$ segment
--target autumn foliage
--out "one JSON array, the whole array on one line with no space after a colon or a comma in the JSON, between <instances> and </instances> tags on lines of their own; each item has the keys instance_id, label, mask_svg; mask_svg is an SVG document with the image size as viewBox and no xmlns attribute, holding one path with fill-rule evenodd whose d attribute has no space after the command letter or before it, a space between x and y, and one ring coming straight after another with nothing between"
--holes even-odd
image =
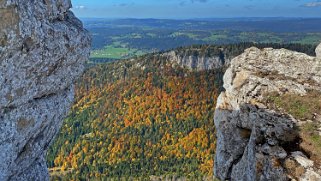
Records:
<instances>
[{"instance_id":1,"label":"autumn foliage","mask_svg":"<svg viewBox=\"0 0 321 181\"><path fill-rule=\"evenodd\" d=\"M127 61L98 66L89 70L77 85L76 94L77 100L63 126L61 134L51 148L48 156L50 167L59 167L63 170L72 169L71 178L78 179L85 178L122 177L126 176L133 177L153 175L172 175L192 177L199 176L208 176L212 175L215 140L213 117L215 102L219 92L218 82L222 73L218 70L196 72L179 67L160 56L150 55L134 61Z\"/></svg>"}]
</instances>

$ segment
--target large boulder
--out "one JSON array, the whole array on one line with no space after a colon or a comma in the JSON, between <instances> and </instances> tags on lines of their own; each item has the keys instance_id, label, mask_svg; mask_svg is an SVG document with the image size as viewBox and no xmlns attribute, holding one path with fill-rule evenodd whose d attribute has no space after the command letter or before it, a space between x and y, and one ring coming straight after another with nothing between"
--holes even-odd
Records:
<instances>
[{"instance_id":1,"label":"large boulder","mask_svg":"<svg viewBox=\"0 0 321 181\"><path fill-rule=\"evenodd\" d=\"M225 91L219 97L217 103L214 120L217 131L217 145L214 168L215 176L222 180L254 181L257 180L282 180L295 179L302 180L312 177L317 179L320 178L320 169L312 163L315 163L307 158L313 154L314 150L304 150L311 154L301 156L302 164L297 158L296 153L306 148L299 147L301 143L300 132L298 127L305 124L303 120L299 120L289 113L275 107L271 107L266 98L273 94L276 101L282 102L282 96L297 95L298 99L302 96L306 96L314 91L321 99L321 62L318 58L309 56L305 54L282 49L277 50L272 48L260 49L254 47L248 49L241 55L233 59L230 66L224 76L224 85ZM316 120L309 120L310 123L321 124ZM309 163L309 168L299 165ZM317 50L317 55L320 56L320 47ZM321 113L321 110L314 115L314 117Z\"/></svg>"},{"instance_id":2,"label":"large boulder","mask_svg":"<svg viewBox=\"0 0 321 181\"><path fill-rule=\"evenodd\" d=\"M71 4L70 0L53 0L37 1L15 0L0 0L0 118L0 180L49 180L45 157L48 147L60 128L63 119L73 101L73 81L81 75L84 69L83 64L89 55L91 38L88 33L83 27L81 23L70 10Z\"/></svg>"}]
</instances>

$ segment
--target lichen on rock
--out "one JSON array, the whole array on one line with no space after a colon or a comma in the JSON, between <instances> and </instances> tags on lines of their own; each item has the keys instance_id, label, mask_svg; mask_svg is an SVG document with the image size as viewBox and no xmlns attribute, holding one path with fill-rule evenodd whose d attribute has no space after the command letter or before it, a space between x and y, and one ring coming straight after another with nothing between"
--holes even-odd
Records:
<instances>
[{"instance_id":1,"label":"lichen on rock","mask_svg":"<svg viewBox=\"0 0 321 181\"><path fill-rule=\"evenodd\" d=\"M59 130L63 119L73 101L73 82L84 70L83 64L89 55L91 39L88 32L82 27L82 23L76 18L70 10L71 6L70 0L54 0L36 1L14 0L0 0L0 124L0 180L49 180L45 157L46 151L52 140Z\"/></svg>"},{"instance_id":2,"label":"lichen on rock","mask_svg":"<svg viewBox=\"0 0 321 181\"><path fill-rule=\"evenodd\" d=\"M321 75L320 46L316 49L317 58L309 56L304 54L283 49L273 49L269 48L263 49L251 48L247 49L244 53L232 60L230 66L226 72L224 78L224 86L225 90L219 97L217 103L214 120L217 131L217 145L214 168L215 176L222 180L242 180L246 181L257 180L286 180L290 179L305 180L311 177L319 179L321 173L318 164L308 158L313 159L316 152L304 146L305 141L309 142L309 138L302 137L302 133L308 120L304 120L301 116L298 118L292 108L288 109L289 105L282 107L283 103L279 103L272 107L268 100L269 95L285 96L294 95L298 97L305 96L309 97L310 92L318 92L321 96ZM299 115L311 114L311 111L302 109ZM308 116L317 117L321 110ZM317 119L309 121L320 124ZM296 101L296 99L286 99L288 101ZM297 156L300 153L305 156ZM292 105L297 106L300 102ZM301 109L300 107L293 108ZM297 99L299 101L303 99Z\"/></svg>"}]
</instances>

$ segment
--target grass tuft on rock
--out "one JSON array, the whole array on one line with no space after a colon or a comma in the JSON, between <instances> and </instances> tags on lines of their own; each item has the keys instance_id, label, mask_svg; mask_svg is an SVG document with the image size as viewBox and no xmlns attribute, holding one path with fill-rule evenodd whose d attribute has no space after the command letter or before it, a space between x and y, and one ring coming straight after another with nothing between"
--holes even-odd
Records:
<instances>
[{"instance_id":1,"label":"grass tuft on rock","mask_svg":"<svg viewBox=\"0 0 321 181\"><path fill-rule=\"evenodd\" d=\"M300 128L300 136L302 140L300 144L301 149L303 149L310 157L310 159L314 161L317 165L317 166L321 166L321 137L319 133L318 128L320 127L320 123L312 122L308 122L310 123L303 124Z\"/></svg>"},{"instance_id":2,"label":"grass tuft on rock","mask_svg":"<svg viewBox=\"0 0 321 181\"><path fill-rule=\"evenodd\" d=\"M306 94L308 95L302 96L295 94L288 94L280 95L276 93L271 93L271 94L267 96L267 103L269 107L278 110L285 112L300 120L311 120L314 118L315 114L320 114L321 112L321 92L315 91L311 91Z\"/></svg>"}]
</instances>

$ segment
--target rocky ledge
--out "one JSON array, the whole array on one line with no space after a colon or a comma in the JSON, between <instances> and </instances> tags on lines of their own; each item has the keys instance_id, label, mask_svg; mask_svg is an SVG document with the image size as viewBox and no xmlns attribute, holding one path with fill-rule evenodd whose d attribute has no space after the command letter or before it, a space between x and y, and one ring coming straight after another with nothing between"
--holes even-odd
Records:
<instances>
[{"instance_id":1,"label":"rocky ledge","mask_svg":"<svg viewBox=\"0 0 321 181\"><path fill-rule=\"evenodd\" d=\"M73 82L84 70L83 62L88 58L91 40L87 31L83 29L82 23L76 18L70 10L71 6L70 0L52 0L36 1L14 0L0 0L0 118L0 180L49 180L45 157L46 151L52 140L60 128L63 118L67 112L73 100Z\"/></svg>"},{"instance_id":2,"label":"rocky ledge","mask_svg":"<svg viewBox=\"0 0 321 181\"><path fill-rule=\"evenodd\" d=\"M224 77L224 85L225 91L219 96L214 119L217 132L217 146L214 169L215 175L220 180L239 180L249 181L254 180L308 180L313 181L321 180L321 138L320 134L321 126L321 44L316 51L317 57L312 57L304 54L283 49L265 49L249 48L241 55L233 59Z\"/></svg>"}]
</instances>

